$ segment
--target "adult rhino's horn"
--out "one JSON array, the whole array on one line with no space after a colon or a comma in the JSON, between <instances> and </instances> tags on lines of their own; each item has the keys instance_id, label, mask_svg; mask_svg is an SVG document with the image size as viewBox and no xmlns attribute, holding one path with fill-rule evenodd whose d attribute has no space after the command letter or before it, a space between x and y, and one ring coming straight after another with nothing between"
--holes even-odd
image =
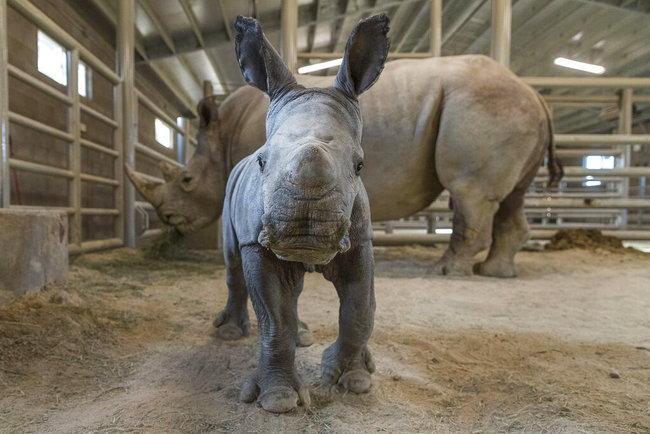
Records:
<instances>
[{"instance_id":1,"label":"adult rhino's horn","mask_svg":"<svg viewBox=\"0 0 650 434\"><path fill-rule=\"evenodd\" d=\"M127 175L140 194L155 207L158 207L162 201L160 195L160 187L164 184L161 182L152 181L146 179L140 175L129 165L125 163L125 170Z\"/></svg>"}]
</instances>

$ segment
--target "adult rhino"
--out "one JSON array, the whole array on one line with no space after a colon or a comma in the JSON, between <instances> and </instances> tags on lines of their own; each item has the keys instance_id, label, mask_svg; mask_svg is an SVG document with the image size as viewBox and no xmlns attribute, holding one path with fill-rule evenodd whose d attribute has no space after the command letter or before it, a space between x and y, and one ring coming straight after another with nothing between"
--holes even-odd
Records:
<instances>
[{"instance_id":1,"label":"adult rhino","mask_svg":"<svg viewBox=\"0 0 650 434\"><path fill-rule=\"evenodd\" d=\"M362 177L368 193L373 221L391 220L409 216L429 205L445 188L450 191L453 207L453 232L448 248L434 267L435 273L449 275L468 275L472 273L474 255L489 246L488 258L477 266L478 273L489 276L510 277L517 275L513 257L530 235L523 207L524 195L546 154L551 181L558 179L563 171L556 158L549 112L540 95L506 68L483 55L465 55L416 60L399 60L387 63L381 77L373 87L359 98L363 117L363 146L366 156ZM185 233L201 228L219 217L224 199L226 180L235 164L259 148L265 141L265 118L269 103L262 92L248 85L235 91L219 105L210 97L199 103L200 124L196 153L184 168L178 169L163 163L164 184L154 183L141 178L127 167L127 172L138 190L154 205L162 221ZM300 76L299 83L309 87L325 87L332 84L332 77Z\"/></svg>"}]
</instances>

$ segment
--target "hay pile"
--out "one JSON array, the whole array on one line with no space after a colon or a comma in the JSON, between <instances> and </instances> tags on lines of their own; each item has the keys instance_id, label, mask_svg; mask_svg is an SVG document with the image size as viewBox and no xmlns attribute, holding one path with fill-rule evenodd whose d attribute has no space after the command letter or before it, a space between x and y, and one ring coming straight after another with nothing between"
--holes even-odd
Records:
<instances>
[{"instance_id":1,"label":"hay pile","mask_svg":"<svg viewBox=\"0 0 650 434\"><path fill-rule=\"evenodd\" d=\"M628 249L624 247L621 240L616 237L603 235L601 231L590 229L570 229L568 230L560 230L554 235L546 246L546 250L557 250L580 249L595 250L599 249L613 252L620 251L627 251Z\"/></svg>"}]
</instances>

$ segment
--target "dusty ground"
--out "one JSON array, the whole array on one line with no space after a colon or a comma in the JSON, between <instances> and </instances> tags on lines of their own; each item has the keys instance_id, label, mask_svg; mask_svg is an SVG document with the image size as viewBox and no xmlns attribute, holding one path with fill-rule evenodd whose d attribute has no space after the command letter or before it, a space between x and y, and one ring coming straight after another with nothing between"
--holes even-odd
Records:
<instances>
[{"instance_id":1,"label":"dusty ground","mask_svg":"<svg viewBox=\"0 0 650 434\"><path fill-rule=\"evenodd\" d=\"M376 284L377 302L376 327L370 342L377 366L371 393L360 396L318 389L320 354L336 335L338 303L334 289L319 275L308 275L300 306L301 315L313 329L317 344L297 350L298 370L312 389L312 408L278 416L237 401L240 386L257 361L257 334L236 343L216 340L210 318L226 301L225 273L213 253L196 254L184 261L151 261L137 251L121 250L78 258L73 264L70 282L0 307L0 433L47 432L337 432L650 432L650 255L624 251L521 252L517 257L521 277L507 280L484 278L443 278L430 275L430 264L443 250L416 248L376 248Z\"/></svg>"}]
</instances>

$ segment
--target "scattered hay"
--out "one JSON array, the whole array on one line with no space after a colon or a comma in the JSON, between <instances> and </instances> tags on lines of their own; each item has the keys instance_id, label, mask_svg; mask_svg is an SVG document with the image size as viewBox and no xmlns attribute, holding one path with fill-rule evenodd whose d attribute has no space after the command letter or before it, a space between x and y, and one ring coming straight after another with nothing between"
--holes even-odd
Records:
<instances>
[{"instance_id":1,"label":"scattered hay","mask_svg":"<svg viewBox=\"0 0 650 434\"><path fill-rule=\"evenodd\" d=\"M185 236L176 230L176 229L165 226L160 234L151 241L143 250L145 256L150 259L157 259L180 260L187 258L189 252L182 242Z\"/></svg>"},{"instance_id":2,"label":"scattered hay","mask_svg":"<svg viewBox=\"0 0 650 434\"><path fill-rule=\"evenodd\" d=\"M558 230L545 247L548 250L557 250L580 249L594 250L599 249L614 252L622 252L636 249L630 249L623 247L622 241L616 237L603 235L601 231L590 229L571 229L567 230Z\"/></svg>"}]
</instances>

